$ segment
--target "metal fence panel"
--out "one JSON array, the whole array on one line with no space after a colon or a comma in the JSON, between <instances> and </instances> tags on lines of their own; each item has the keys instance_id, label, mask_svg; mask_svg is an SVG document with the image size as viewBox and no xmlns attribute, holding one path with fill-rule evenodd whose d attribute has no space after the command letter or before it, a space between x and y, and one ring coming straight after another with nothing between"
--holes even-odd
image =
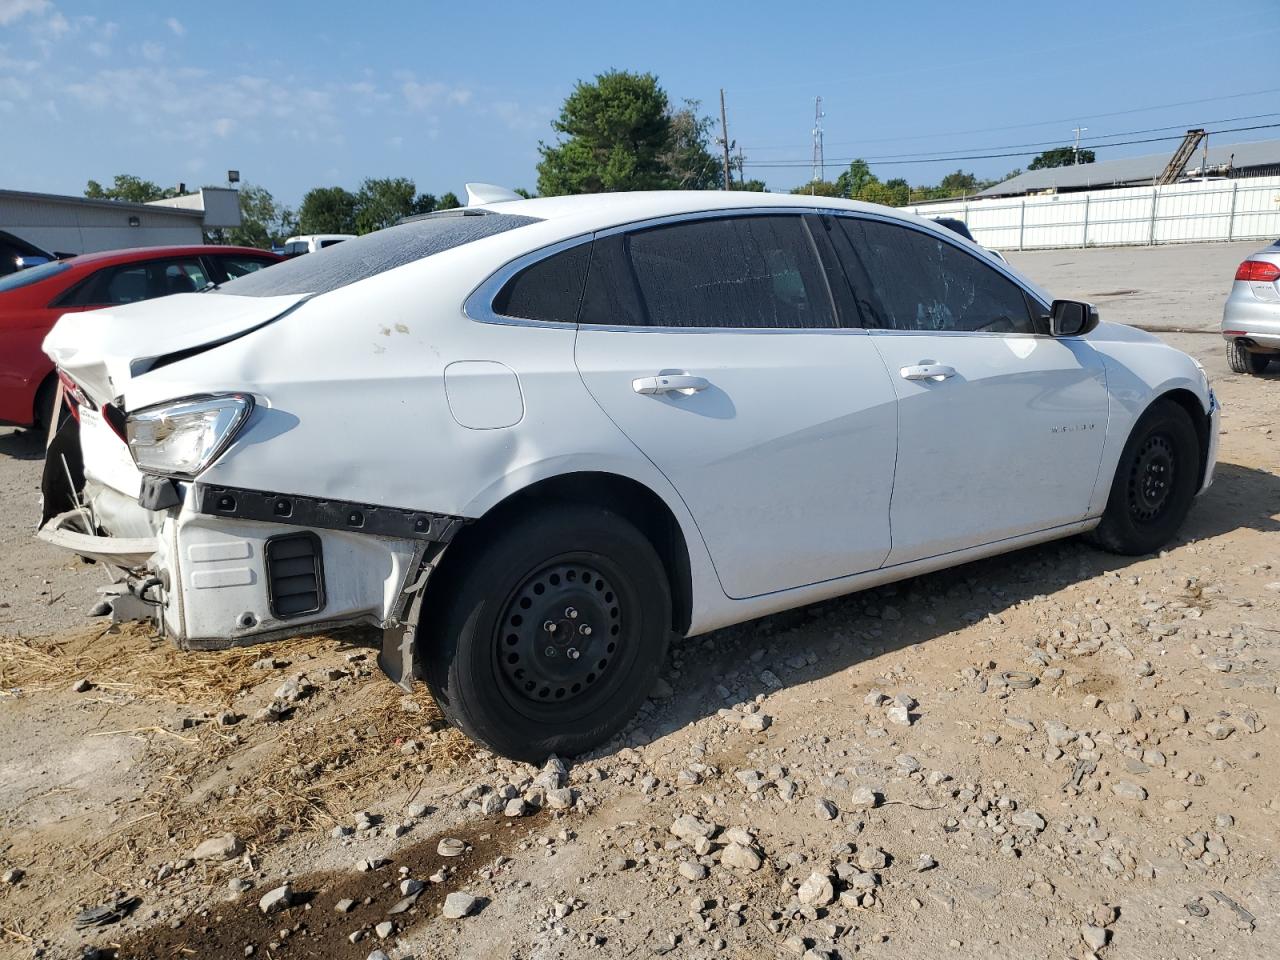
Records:
<instances>
[{"instance_id":1,"label":"metal fence panel","mask_svg":"<svg viewBox=\"0 0 1280 960\"><path fill-rule=\"evenodd\" d=\"M903 208L926 217L955 217L965 220L978 243L997 250L1092 246L1153 244L1248 239L1274 239L1280 236L1280 176L1243 179L1198 181L1160 187L1142 186L1012 198L952 200Z\"/></svg>"}]
</instances>

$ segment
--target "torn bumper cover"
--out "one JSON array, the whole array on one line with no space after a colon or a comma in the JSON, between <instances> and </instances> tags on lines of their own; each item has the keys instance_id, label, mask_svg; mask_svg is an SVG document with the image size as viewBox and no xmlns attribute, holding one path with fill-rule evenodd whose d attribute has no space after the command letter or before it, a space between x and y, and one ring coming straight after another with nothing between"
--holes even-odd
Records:
<instances>
[{"instance_id":1,"label":"torn bumper cover","mask_svg":"<svg viewBox=\"0 0 1280 960\"><path fill-rule=\"evenodd\" d=\"M161 628L184 649L217 649L266 641L342 625L367 624L385 631L380 663L392 680L407 687L413 676L412 642L419 598L430 568L466 519L436 513L147 477L138 496L148 506L89 480L69 508L47 518L37 533L42 540L120 570L132 593L149 603ZM59 487L57 474L69 472L59 456L46 458L46 486Z\"/></svg>"}]
</instances>

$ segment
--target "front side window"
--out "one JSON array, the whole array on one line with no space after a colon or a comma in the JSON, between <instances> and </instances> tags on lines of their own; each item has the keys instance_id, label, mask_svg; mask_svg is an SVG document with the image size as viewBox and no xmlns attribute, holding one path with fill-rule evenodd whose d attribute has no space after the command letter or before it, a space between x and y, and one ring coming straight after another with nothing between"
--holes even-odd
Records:
<instances>
[{"instance_id":1,"label":"front side window","mask_svg":"<svg viewBox=\"0 0 1280 960\"><path fill-rule=\"evenodd\" d=\"M596 242L600 255L593 260L583 304L582 322L630 323L673 328L705 327L753 329L831 328L836 325L830 294L805 223L795 215L760 215L687 221L637 231Z\"/></svg>"},{"instance_id":2,"label":"front side window","mask_svg":"<svg viewBox=\"0 0 1280 960\"><path fill-rule=\"evenodd\" d=\"M868 325L882 329L949 332L1038 333L1023 289L999 272L953 244L927 232L880 221L837 217L851 246L855 264L850 276L862 276L871 286L875 297L858 297Z\"/></svg>"}]
</instances>

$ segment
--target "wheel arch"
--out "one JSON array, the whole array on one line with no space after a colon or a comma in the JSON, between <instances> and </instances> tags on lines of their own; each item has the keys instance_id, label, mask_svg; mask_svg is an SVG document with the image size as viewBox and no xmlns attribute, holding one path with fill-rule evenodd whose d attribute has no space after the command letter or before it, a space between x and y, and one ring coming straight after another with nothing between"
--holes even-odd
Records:
<instances>
[{"instance_id":1,"label":"wheel arch","mask_svg":"<svg viewBox=\"0 0 1280 960\"><path fill-rule=\"evenodd\" d=\"M1142 415L1161 402L1171 402L1182 408L1188 415L1195 429L1198 442L1199 461L1197 490L1203 485L1208 464L1211 440L1210 431L1210 417L1200 397L1186 387L1174 387L1155 396ZM1135 428L1141 416L1134 421Z\"/></svg>"},{"instance_id":2,"label":"wheel arch","mask_svg":"<svg viewBox=\"0 0 1280 960\"><path fill-rule=\"evenodd\" d=\"M578 471L543 478L509 494L460 531L442 555L437 569L428 581L422 607L431 610L433 594L447 589L453 571L464 567L469 556L483 545L493 533L514 517L556 503L591 504L616 512L638 528L655 548L666 572L672 599L672 628L679 636L689 632L693 612L693 583L689 545L679 520L662 497L641 482L621 474L599 471Z\"/></svg>"}]
</instances>

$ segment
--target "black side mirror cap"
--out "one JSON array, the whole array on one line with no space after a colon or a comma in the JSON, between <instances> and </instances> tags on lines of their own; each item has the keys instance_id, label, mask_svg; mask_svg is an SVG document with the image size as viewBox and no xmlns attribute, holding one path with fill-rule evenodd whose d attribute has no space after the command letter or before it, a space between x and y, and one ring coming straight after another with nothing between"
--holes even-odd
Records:
<instances>
[{"instance_id":1,"label":"black side mirror cap","mask_svg":"<svg viewBox=\"0 0 1280 960\"><path fill-rule=\"evenodd\" d=\"M1053 301L1049 318L1051 335L1055 337L1076 337L1085 335L1097 327L1099 320L1097 309L1090 303L1082 301L1060 299Z\"/></svg>"}]
</instances>

